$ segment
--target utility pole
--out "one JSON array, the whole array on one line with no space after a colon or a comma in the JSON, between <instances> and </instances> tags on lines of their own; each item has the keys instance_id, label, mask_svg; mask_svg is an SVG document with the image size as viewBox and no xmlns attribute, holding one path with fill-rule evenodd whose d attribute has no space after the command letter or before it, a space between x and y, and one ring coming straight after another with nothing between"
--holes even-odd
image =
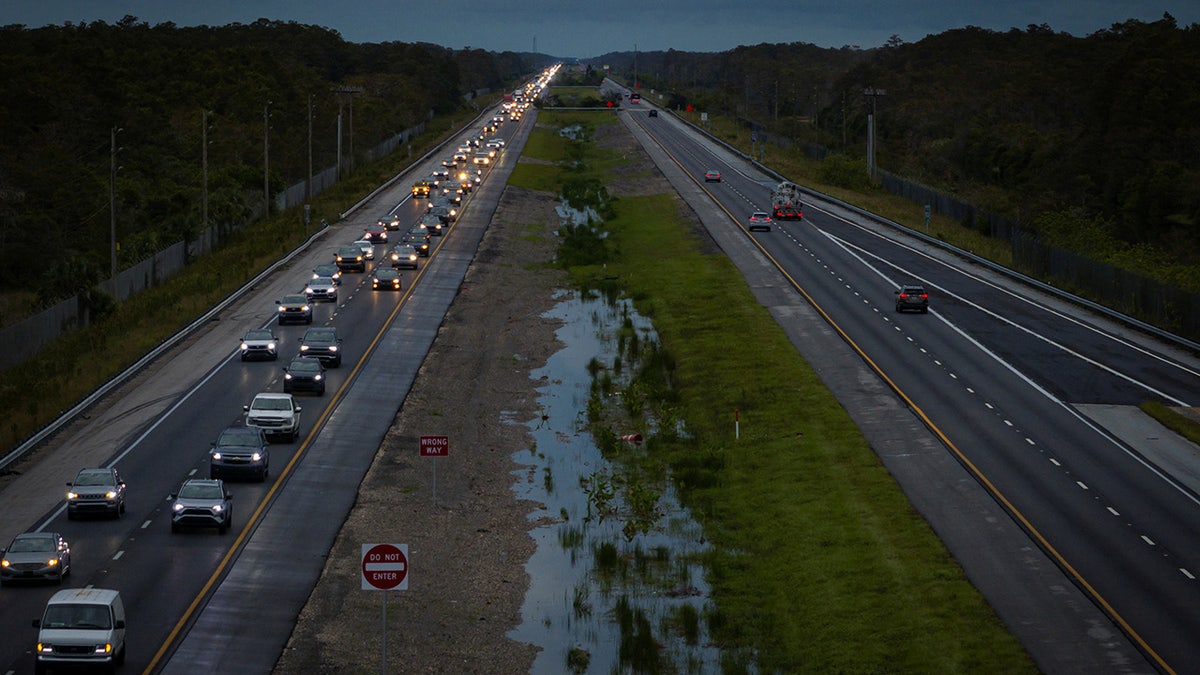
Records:
<instances>
[{"instance_id":1,"label":"utility pole","mask_svg":"<svg viewBox=\"0 0 1200 675\"><path fill-rule=\"evenodd\" d=\"M311 202L312 196L313 155L312 154L312 101L313 95L310 93L308 97L308 106L307 110L308 126L308 134L307 138L308 146L308 168L306 184L305 199L306 203Z\"/></svg>"},{"instance_id":2,"label":"utility pole","mask_svg":"<svg viewBox=\"0 0 1200 675\"><path fill-rule=\"evenodd\" d=\"M638 85L638 63L637 65L638 51L637 45L635 42L634 47L634 88L636 89Z\"/></svg>"},{"instance_id":3,"label":"utility pole","mask_svg":"<svg viewBox=\"0 0 1200 675\"><path fill-rule=\"evenodd\" d=\"M335 88L330 91L339 95L337 154L337 163L339 179L342 175L342 144L343 134L342 130L343 108L348 99L349 111L349 132L350 136L349 151L350 156L348 163L347 171L352 171L354 162L353 137L353 94L365 91L363 87L352 87L348 86Z\"/></svg>"},{"instance_id":4,"label":"utility pole","mask_svg":"<svg viewBox=\"0 0 1200 675\"><path fill-rule=\"evenodd\" d=\"M864 96L869 106L868 115L868 138L867 155L869 176L873 179L876 177L875 154L875 117L877 98L886 94L885 90L872 87L868 87L863 90Z\"/></svg>"},{"instance_id":5,"label":"utility pole","mask_svg":"<svg viewBox=\"0 0 1200 675\"><path fill-rule=\"evenodd\" d=\"M264 106L264 176L264 218L269 218L270 208L269 169L269 107L272 101L268 100Z\"/></svg>"},{"instance_id":6,"label":"utility pole","mask_svg":"<svg viewBox=\"0 0 1200 675\"><path fill-rule=\"evenodd\" d=\"M113 299L118 301L117 256L116 218L115 201L115 178L118 168L116 164L116 157L118 150L116 143L116 135L123 130L118 127L112 127L110 141L110 242L111 264L111 282Z\"/></svg>"},{"instance_id":7,"label":"utility pole","mask_svg":"<svg viewBox=\"0 0 1200 675\"><path fill-rule=\"evenodd\" d=\"M204 110L202 114L202 214L201 231L207 230L208 225L208 146L207 135L208 127L207 118L210 111Z\"/></svg>"}]
</instances>

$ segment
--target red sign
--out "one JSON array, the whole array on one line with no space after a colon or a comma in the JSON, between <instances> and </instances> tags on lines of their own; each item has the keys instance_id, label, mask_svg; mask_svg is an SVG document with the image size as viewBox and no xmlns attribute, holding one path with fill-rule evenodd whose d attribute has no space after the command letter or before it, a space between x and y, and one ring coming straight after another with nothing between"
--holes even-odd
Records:
<instances>
[{"instance_id":1,"label":"red sign","mask_svg":"<svg viewBox=\"0 0 1200 675\"><path fill-rule=\"evenodd\" d=\"M425 457L441 457L448 456L449 448L448 436L421 436L419 445L420 449L420 456Z\"/></svg>"},{"instance_id":2,"label":"red sign","mask_svg":"<svg viewBox=\"0 0 1200 675\"><path fill-rule=\"evenodd\" d=\"M408 590L408 549L406 544L362 544L362 590Z\"/></svg>"}]
</instances>

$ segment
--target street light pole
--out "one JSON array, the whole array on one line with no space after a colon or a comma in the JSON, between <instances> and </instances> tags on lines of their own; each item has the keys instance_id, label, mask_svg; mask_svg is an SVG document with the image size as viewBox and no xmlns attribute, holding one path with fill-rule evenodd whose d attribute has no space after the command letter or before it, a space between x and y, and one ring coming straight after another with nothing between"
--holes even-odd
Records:
<instances>
[{"instance_id":1,"label":"street light pole","mask_svg":"<svg viewBox=\"0 0 1200 675\"><path fill-rule=\"evenodd\" d=\"M269 167L269 107L272 101L268 100L264 106L264 212L264 218L269 217L270 211Z\"/></svg>"},{"instance_id":2,"label":"street light pole","mask_svg":"<svg viewBox=\"0 0 1200 675\"><path fill-rule=\"evenodd\" d=\"M115 203L115 176L117 171L116 160L117 151L116 136L122 129L118 127L112 127L110 139L110 241L111 267L111 282L113 299L118 301L117 256L116 218Z\"/></svg>"},{"instance_id":3,"label":"street light pole","mask_svg":"<svg viewBox=\"0 0 1200 675\"><path fill-rule=\"evenodd\" d=\"M875 121L876 103L878 97L886 94L886 90L872 87L868 87L862 91L869 105L868 118L868 138L867 155L869 176L873 179L876 177L875 154Z\"/></svg>"},{"instance_id":4,"label":"street light pole","mask_svg":"<svg viewBox=\"0 0 1200 675\"><path fill-rule=\"evenodd\" d=\"M207 119L209 112L207 109L202 112L202 213L201 232L204 232L208 226L208 180L207 176L208 170L208 145L207 136L208 126Z\"/></svg>"},{"instance_id":5,"label":"street light pole","mask_svg":"<svg viewBox=\"0 0 1200 675\"><path fill-rule=\"evenodd\" d=\"M312 196L312 175L313 171L312 138L312 101L313 95L310 93L308 97L308 106L307 110L308 126L308 169L306 185L305 198L306 203L311 202Z\"/></svg>"}]
</instances>

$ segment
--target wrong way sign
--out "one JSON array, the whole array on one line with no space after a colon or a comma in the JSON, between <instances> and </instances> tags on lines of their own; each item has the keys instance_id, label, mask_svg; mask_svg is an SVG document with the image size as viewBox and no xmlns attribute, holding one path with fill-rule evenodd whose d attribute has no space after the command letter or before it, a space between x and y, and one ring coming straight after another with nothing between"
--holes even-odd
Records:
<instances>
[{"instance_id":1,"label":"wrong way sign","mask_svg":"<svg viewBox=\"0 0 1200 675\"><path fill-rule=\"evenodd\" d=\"M362 544L362 590L408 590L408 548L406 544Z\"/></svg>"}]
</instances>

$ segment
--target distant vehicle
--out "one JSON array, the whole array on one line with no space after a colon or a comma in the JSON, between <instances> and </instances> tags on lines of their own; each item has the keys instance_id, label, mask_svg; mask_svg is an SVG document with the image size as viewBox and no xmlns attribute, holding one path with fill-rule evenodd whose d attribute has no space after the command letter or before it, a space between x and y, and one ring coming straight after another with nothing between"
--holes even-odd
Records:
<instances>
[{"instance_id":1,"label":"distant vehicle","mask_svg":"<svg viewBox=\"0 0 1200 675\"><path fill-rule=\"evenodd\" d=\"M341 281L341 273L338 269L336 263L323 263L314 268L312 278L323 277L329 277L336 283L340 285Z\"/></svg>"},{"instance_id":2,"label":"distant vehicle","mask_svg":"<svg viewBox=\"0 0 1200 675\"><path fill-rule=\"evenodd\" d=\"M322 301L336 302L338 297L338 285L329 277L317 277L310 280L305 290L305 295L310 303Z\"/></svg>"},{"instance_id":3,"label":"distant vehicle","mask_svg":"<svg viewBox=\"0 0 1200 675\"><path fill-rule=\"evenodd\" d=\"M412 228L402 236L401 242L412 246L421 257L428 257L430 254L430 236L425 227L417 226Z\"/></svg>"},{"instance_id":4,"label":"distant vehicle","mask_svg":"<svg viewBox=\"0 0 1200 675\"><path fill-rule=\"evenodd\" d=\"M209 478L214 479L241 476L247 476L261 482L265 481L269 473L269 460L268 441L264 430L259 427L228 427L220 434L210 450L210 465Z\"/></svg>"},{"instance_id":5,"label":"distant vehicle","mask_svg":"<svg viewBox=\"0 0 1200 675\"><path fill-rule=\"evenodd\" d=\"M657 109L650 109L648 113L648 117L658 117L658 113Z\"/></svg>"},{"instance_id":6,"label":"distant vehicle","mask_svg":"<svg viewBox=\"0 0 1200 675\"><path fill-rule=\"evenodd\" d=\"M300 340L300 355L317 358L330 367L339 367L341 362L340 344L342 340L337 336L336 329L332 327L314 327L308 329Z\"/></svg>"},{"instance_id":7,"label":"distant vehicle","mask_svg":"<svg viewBox=\"0 0 1200 675\"><path fill-rule=\"evenodd\" d=\"M368 241L374 244L379 243L386 243L388 238L388 227L376 224L368 226L364 229L363 240Z\"/></svg>"},{"instance_id":8,"label":"distant vehicle","mask_svg":"<svg viewBox=\"0 0 1200 675\"><path fill-rule=\"evenodd\" d=\"M904 284L895 292L896 298L896 303L895 308L897 312L902 312L908 310L914 310L924 313L928 313L928 294L922 286L914 284Z\"/></svg>"},{"instance_id":9,"label":"distant vehicle","mask_svg":"<svg viewBox=\"0 0 1200 675\"><path fill-rule=\"evenodd\" d=\"M306 296L302 294L286 295L275 303L278 305L277 320L280 325L293 322L312 323L312 313L311 306Z\"/></svg>"},{"instance_id":10,"label":"distant vehicle","mask_svg":"<svg viewBox=\"0 0 1200 675\"><path fill-rule=\"evenodd\" d=\"M392 248L387 257L393 268L410 268L415 270L418 266L418 254L415 248L407 244L400 244Z\"/></svg>"},{"instance_id":11,"label":"distant vehicle","mask_svg":"<svg viewBox=\"0 0 1200 675\"><path fill-rule=\"evenodd\" d=\"M177 493L171 495L172 504L171 531L176 534L186 527L216 527L221 534L227 533L232 524L232 497L226 489L222 480L189 479L183 483Z\"/></svg>"},{"instance_id":12,"label":"distant vehicle","mask_svg":"<svg viewBox=\"0 0 1200 675\"><path fill-rule=\"evenodd\" d=\"M366 239L361 239L352 242L352 245L358 246L362 252L365 260L373 260L375 256L374 249L374 244L370 241Z\"/></svg>"},{"instance_id":13,"label":"distant vehicle","mask_svg":"<svg viewBox=\"0 0 1200 675\"><path fill-rule=\"evenodd\" d=\"M429 177L425 177L415 182L414 183L411 189L412 194L414 198L427 197L436 184L436 180L434 180Z\"/></svg>"},{"instance_id":14,"label":"distant vehicle","mask_svg":"<svg viewBox=\"0 0 1200 675\"><path fill-rule=\"evenodd\" d=\"M400 218L398 214L384 214L377 219L377 225L381 226L390 231L396 231L400 229L401 223Z\"/></svg>"},{"instance_id":15,"label":"distant vehicle","mask_svg":"<svg viewBox=\"0 0 1200 675\"><path fill-rule=\"evenodd\" d=\"M277 360L278 355L278 339L270 329L252 329L247 331L240 342L240 355L242 361L257 359Z\"/></svg>"},{"instance_id":16,"label":"distant vehicle","mask_svg":"<svg viewBox=\"0 0 1200 675\"><path fill-rule=\"evenodd\" d=\"M641 94L634 92L629 95L629 101L631 104L636 103L641 103Z\"/></svg>"},{"instance_id":17,"label":"distant vehicle","mask_svg":"<svg viewBox=\"0 0 1200 675\"><path fill-rule=\"evenodd\" d=\"M396 269L389 267L380 267L375 270L372 276L372 290L402 290L401 285L401 278L399 273Z\"/></svg>"},{"instance_id":18,"label":"distant vehicle","mask_svg":"<svg viewBox=\"0 0 1200 675\"><path fill-rule=\"evenodd\" d=\"M721 182L722 178L721 171L714 169L709 169L704 175L705 182Z\"/></svg>"},{"instance_id":19,"label":"distant vehicle","mask_svg":"<svg viewBox=\"0 0 1200 675\"><path fill-rule=\"evenodd\" d=\"M246 427L258 427L269 437L281 436L289 442L295 441L299 434L300 414L302 409L290 393L263 392L256 395L250 405L244 406Z\"/></svg>"},{"instance_id":20,"label":"distant vehicle","mask_svg":"<svg viewBox=\"0 0 1200 675\"><path fill-rule=\"evenodd\" d=\"M0 586L17 581L34 581L49 580L61 585L64 577L69 576L71 569L71 553L69 544L60 534L53 532L26 532L15 536L0 558Z\"/></svg>"},{"instance_id":21,"label":"distant vehicle","mask_svg":"<svg viewBox=\"0 0 1200 675\"><path fill-rule=\"evenodd\" d=\"M73 481L65 484L71 488L66 495L68 520L83 514L98 513L109 515L113 518L119 518L126 510L126 484L120 477L115 468L87 468L79 471Z\"/></svg>"},{"instance_id":22,"label":"distant vehicle","mask_svg":"<svg viewBox=\"0 0 1200 675\"><path fill-rule=\"evenodd\" d=\"M335 262L339 269L344 272L353 271L366 272L366 258L361 247L354 245L340 247L335 255Z\"/></svg>"},{"instance_id":23,"label":"distant vehicle","mask_svg":"<svg viewBox=\"0 0 1200 675\"><path fill-rule=\"evenodd\" d=\"M486 166L490 164L493 156L491 151L484 149L477 149L474 154L472 160L473 164L480 166Z\"/></svg>"},{"instance_id":24,"label":"distant vehicle","mask_svg":"<svg viewBox=\"0 0 1200 675\"><path fill-rule=\"evenodd\" d=\"M799 186L787 181L783 181L776 186L772 193L772 205L773 217L778 220L803 220L802 192Z\"/></svg>"},{"instance_id":25,"label":"distant vehicle","mask_svg":"<svg viewBox=\"0 0 1200 675\"><path fill-rule=\"evenodd\" d=\"M772 218L768 213L759 211L753 213L749 216L747 229L751 232L758 230L767 231L771 231Z\"/></svg>"},{"instance_id":26,"label":"distant vehicle","mask_svg":"<svg viewBox=\"0 0 1200 675\"><path fill-rule=\"evenodd\" d=\"M319 359L311 357L303 356L292 360L284 370L284 393L291 393L305 391L312 392L319 396L324 394L326 385L325 378L325 368Z\"/></svg>"}]
</instances>

